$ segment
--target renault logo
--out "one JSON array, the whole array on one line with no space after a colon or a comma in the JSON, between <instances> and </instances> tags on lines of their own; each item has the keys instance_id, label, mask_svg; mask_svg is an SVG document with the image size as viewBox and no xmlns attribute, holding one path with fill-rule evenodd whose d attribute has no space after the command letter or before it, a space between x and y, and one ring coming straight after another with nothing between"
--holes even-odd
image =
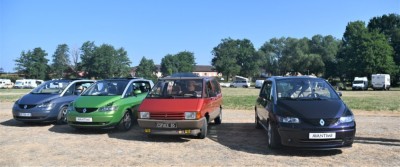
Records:
<instances>
[{"instance_id":1,"label":"renault logo","mask_svg":"<svg viewBox=\"0 0 400 167\"><path fill-rule=\"evenodd\" d=\"M24 105L24 109L27 109L27 105Z\"/></svg>"},{"instance_id":2,"label":"renault logo","mask_svg":"<svg viewBox=\"0 0 400 167\"><path fill-rule=\"evenodd\" d=\"M84 112L82 113L87 113L85 112L87 111L85 107L82 111Z\"/></svg>"},{"instance_id":3,"label":"renault logo","mask_svg":"<svg viewBox=\"0 0 400 167\"><path fill-rule=\"evenodd\" d=\"M321 119L320 122L319 122L321 126L324 126L325 123L323 119Z\"/></svg>"}]
</instances>

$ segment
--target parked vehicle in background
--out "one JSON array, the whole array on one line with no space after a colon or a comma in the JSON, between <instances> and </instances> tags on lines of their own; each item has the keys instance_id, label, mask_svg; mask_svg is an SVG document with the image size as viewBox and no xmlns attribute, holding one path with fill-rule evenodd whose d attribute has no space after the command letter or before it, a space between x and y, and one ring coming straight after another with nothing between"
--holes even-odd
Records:
<instances>
[{"instance_id":1,"label":"parked vehicle in background","mask_svg":"<svg viewBox=\"0 0 400 167\"><path fill-rule=\"evenodd\" d=\"M230 87L235 87L233 88L242 87L246 88L250 87L250 83L248 78L243 77L239 76L235 76L234 80L230 85Z\"/></svg>"},{"instance_id":2,"label":"parked vehicle in background","mask_svg":"<svg viewBox=\"0 0 400 167\"><path fill-rule=\"evenodd\" d=\"M82 95L72 102L68 109L67 117L68 123L70 126L78 129L83 128L120 128L123 130L128 130L132 128L133 120L137 118L137 109L147 94L154 84L151 80L139 78L120 78L118 79L107 79L98 81L86 90Z\"/></svg>"},{"instance_id":3,"label":"parked vehicle in background","mask_svg":"<svg viewBox=\"0 0 400 167\"><path fill-rule=\"evenodd\" d=\"M0 79L0 88L12 88L13 86L13 84L10 79Z\"/></svg>"},{"instance_id":4,"label":"parked vehicle in background","mask_svg":"<svg viewBox=\"0 0 400 167\"><path fill-rule=\"evenodd\" d=\"M15 102L12 110L14 119L18 121L27 122L56 122L60 124L66 123L66 117L65 117L68 105L80 95L82 91L81 89L89 86L96 81L90 80L51 80L45 82L34 89L29 93L25 95L19 99Z\"/></svg>"},{"instance_id":5,"label":"parked vehicle in background","mask_svg":"<svg viewBox=\"0 0 400 167\"><path fill-rule=\"evenodd\" d=\"M390 90L390 75L388 74L372 74L371 79L372 86L373 90Z\"/></svg>"},{"instance_id":6,"label":"parked vehicle in background","mask_svg":"<svg viewBox=\"0 0 400 167\"><path fill-rule=\"evenodd\" d=\"M263 84L264 80L256 80L255 83L255 88L261 88Z\"/></svg>"},{"instance_id":7,"label":"parked vehicle in background","mask_svg":"<svg viewBox=\"0 0 400 167\"><path fill-rule=\"evenodd\" d=\"M149 135L155 134L168 135L191 135L196 136L202 139L207 136L209 122L214 121L215 124L221 124L222 118L222 92L219 83L215 78L210 77L182 76L177 74L170 77L166 77L159 80L144 100L139 109L139 114L138 123L141 128L144 128L144 132Z\"/></svg>"},{"instance_id":8,"label":"parked vehicle in background","mask_svg":"<svg viewBox=\"0 0 400 167\"><path fill-rule=\"evenodd\" d=\"M230 87L230 83L223 83L221 82L219 83L221 87Z\"/></svg>"},{"instance_id":9,"label":"parked vehicle in background","mask_svg":"<svg viewBox=\"0 0 400 167\"><path fill-rule=\"evenodd\" d=\"M368 90L368 81L367 77L355 77L353 82L352 83L352 90Z\"/></svg>"},{"instance_id":10,"label":"parked vehicle in background","mask_svg":"<svg viewBox=\"0 0 400 167\"><path fill-rule=\"evenodd\" d=\"M271 77L265 81L261 90L255 106L255 120L256 128L264 128L267 132L268 138L267 143L270 148L278 148L282 146L311 149L328 149L344 147L351 147L355 138L356 126L353 113L339 97L341 94L336 92L328 82L321 78L309 77Z\"/></svg>"},{"instance_id":11,"label":"parked vehicle in background","mask_svg":"<svg viewBox=\"0 0 400 167\"><path fill-rule=\"evenodd\" d=\"M16 80L14 87L15 88L21 88L19 89L27 88L29 89L36 88L36 87L44 82L43 80L31 79L22 79L20 80Z\"/></svg>"}]
</instances>

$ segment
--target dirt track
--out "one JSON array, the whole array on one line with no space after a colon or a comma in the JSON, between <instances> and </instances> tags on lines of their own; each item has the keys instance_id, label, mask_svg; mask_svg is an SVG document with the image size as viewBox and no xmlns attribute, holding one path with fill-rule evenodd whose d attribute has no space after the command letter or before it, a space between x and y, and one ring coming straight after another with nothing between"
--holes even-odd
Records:
<instances>
[{"instance_id":1,"label":"dirt track","mask_svg":"<svg viewBox=\"0 0 400 167\"><path fill-rule=\"evenodd\" d=\"M400 166L400 114L385 114L385 116L378 116L356 111L357 131L355 143L352 148L340 150L320 151L307 151L287 150L275 151L267 148L265 131L254 129L254 111L224 110L223 123L218 126L211 124L208 137L204 140L189 137L167 136L158 136L148 139L137 126L127 132L122 132L114 130L76 131L67 125L38 124L28 125L13 120L11 112L12 102L0 102L0 166L89 166L164 166L168 165L223 166L240 166L244 165L267 166Z\"/></svg>"}]
</instances>

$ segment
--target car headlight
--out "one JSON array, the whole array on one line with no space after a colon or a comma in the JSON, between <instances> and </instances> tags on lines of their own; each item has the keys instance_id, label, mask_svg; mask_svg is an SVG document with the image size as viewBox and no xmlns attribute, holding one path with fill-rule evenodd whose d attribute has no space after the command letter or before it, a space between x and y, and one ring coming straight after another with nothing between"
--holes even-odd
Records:
<instances>
[{"instance_id":1,"label":"car headlight","mask_svg":"<svg viewBox=\"0 0 400 167\"><path fill-rule=\"evenodd\" d=\"M50 102L46 102L44 103L43 103L37 106L39 108L52 108L54 104Z\"/></svg>"},{"instance_id":2,"label":"car headlight","mask_svg":"<svg viewBox=\"0 0 400 167\"><path fill-rule=\"evenodd\" d=\"M278 122L285 123L300 123L300 122L299 118L295 117L285 117L277 116L278 120Z\"/></svg>"},{"instance_id":3,"label":"car headlight","mask_svg":"<svg viewBox=\"0 0 400 167\"><path fill-rule=\"evenodd\" d=\"M339 122L340 123L347 123L355 121L354 120L354 116L352 115L350 116L344 116L340 117Z\"/></svg>"},{"instance_id":4,"label":"car headlight","mask_svg":"<svg viewBox=\"0 0 400 167\"><path fill-rule=\"evenodd\" d=\"M118 106L106 105L108 106L100 107L99 110L101 112L107 112L114 111L118 110Z\"/></svg>"},{"instance_id":5,"label":"car headlight","mask_svg":"<svg viewBox=\"0 0 400 167\"><path fill-rule=\"evenodd\" d=\"M184 115L185 115L185 119L196 119L197 115L197 112L185 112Z\"/></svg>"},{"instance_id":6,"label":"car headlight","mask_svg":"<svg viewBox=\"0 0 400 167\"><path fill-rule=\"evenodd\" d=\"M142 119L149 119L150 117L150 113L148 112L139 112L140 115L138 116Z\"/></svg>"}]
</instances>

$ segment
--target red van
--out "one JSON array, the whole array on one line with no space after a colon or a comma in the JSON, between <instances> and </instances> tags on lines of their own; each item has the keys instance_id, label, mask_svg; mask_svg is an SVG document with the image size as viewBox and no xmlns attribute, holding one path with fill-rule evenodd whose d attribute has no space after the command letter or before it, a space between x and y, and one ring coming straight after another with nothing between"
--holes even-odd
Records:
<instances>
[{"instance_id":1,"label":"red van","mask_svg":"<svg viewBox=\"0 0 400 167\"><path fill-rule=\"evenodd\" d=\"M222 94L220 86L216 79L211 77L203 77L191 76L187 77L183 76L164 77L158 81L143 101L138 110L138 123L141 128L144 128L144 132L149 135L151 134L168 135L192 135L197 136L202 139L207 136L207 131L208 123L212 121L216 124L221 124L222 118Z\"/></svg>"}]
</instances>

